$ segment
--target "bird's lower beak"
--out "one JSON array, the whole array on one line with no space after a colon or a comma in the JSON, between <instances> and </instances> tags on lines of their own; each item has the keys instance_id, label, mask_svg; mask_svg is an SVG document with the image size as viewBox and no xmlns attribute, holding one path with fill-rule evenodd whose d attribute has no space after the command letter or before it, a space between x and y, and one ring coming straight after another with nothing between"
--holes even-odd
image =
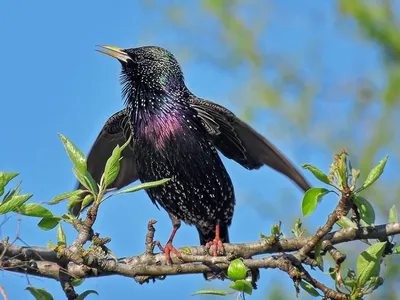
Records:
<instances>
[{"instance_id":1,"label":"bird's lower beak","mask_svg":"<svg viewBox=\"0 0 400 300\"><path fill-rule=\"evenodd\" d=\"M107 49L112 51L99 50L95 50L102 53L113 57L117 59L122 62L127 62L129 58L129 56L124 50L117 47L104 45L105 46L99 45L96 46Z\"/></svg>"}]
</instances>

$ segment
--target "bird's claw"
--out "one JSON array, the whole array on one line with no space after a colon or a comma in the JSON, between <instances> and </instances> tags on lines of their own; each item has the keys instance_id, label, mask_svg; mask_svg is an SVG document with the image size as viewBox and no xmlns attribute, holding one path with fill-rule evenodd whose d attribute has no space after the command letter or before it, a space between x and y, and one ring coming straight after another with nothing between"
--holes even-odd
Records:
<instances>
[{"instance_id":1,"label":"bird's claw","mask_svg":"<svg viewBox=\"0 0 400 300\"><path fill-rule=\"evenodd\" d=\"M166 247L162 247L159 241L154 241L154 245L156 245L164 254L165 252L165 259L166 257L167 264L171 264L172 262L170 254L171 252L175 254L177 257L182 258L182 256L180 252L172 245L172 242L166 242L168 243L164 246Z\"/></svg>"},{"instance_id":2,"label":"bird's claw","mask_svg":"<svg viewBox=\"0 0 400 300\"><path fill-rule=\"evenodd\" d=\"M220 240L222 239L216 238L214 240L209 242L206 244L207 248L213 248L213 256L222 255L226 252L225 251L222 241Z\"/></svg>"}]
</instances>

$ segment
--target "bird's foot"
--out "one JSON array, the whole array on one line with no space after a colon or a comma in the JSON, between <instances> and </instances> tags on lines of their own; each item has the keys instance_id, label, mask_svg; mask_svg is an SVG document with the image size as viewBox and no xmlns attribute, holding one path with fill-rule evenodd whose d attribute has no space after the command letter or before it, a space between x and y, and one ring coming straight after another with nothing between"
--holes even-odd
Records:
<instances>
[{"instance_id":1,"label":"bird's foot","mask_svg":"<svg viewBox=\"0 0 400 300\"><path fill-rule=\"evenodd\" d=\"M165 257L168 265L172 263L170 252L174 253L177 257L182 258L182 256L180 252L173 246L171 241L167 242L168 243L164 246L166 247L162 247L159 241L154 241L154 243L164 254L165 252Z\"/></svg>"},{"instance_id":2,"label":"bird's foot","mask_svg":"<svg viewBox=\"0 0 400 300\"><path fill-rule=\"evenodd\" d=\"M206 244L207 248L213 248L213 256L222 255L226 252L225 251L222 241L219 237L217 237L212 241L211 241Z\"/></svg>"}]
</instances>

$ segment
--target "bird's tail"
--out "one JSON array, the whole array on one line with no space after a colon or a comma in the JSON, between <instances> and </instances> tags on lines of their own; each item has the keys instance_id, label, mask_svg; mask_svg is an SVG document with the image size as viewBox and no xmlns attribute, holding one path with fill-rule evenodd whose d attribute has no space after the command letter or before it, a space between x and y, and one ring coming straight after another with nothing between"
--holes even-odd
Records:
<instances>
[{"instance_id":1,"label":"bird's tail","mask_svg":"<svg viewBox=\"0 0 400 300\"><path fill-rule=\"evenodd\" d=\"M206 243L214 240L215 238L216 231L215 226L212 230L206 231L202 230L198 228L198 230L200 242L201 245L206 245ZM220 229L220 238L223 243L229 243L229 239L228 226L223 224L221 224L219 225Z\"/></svg>"}]
</instances>

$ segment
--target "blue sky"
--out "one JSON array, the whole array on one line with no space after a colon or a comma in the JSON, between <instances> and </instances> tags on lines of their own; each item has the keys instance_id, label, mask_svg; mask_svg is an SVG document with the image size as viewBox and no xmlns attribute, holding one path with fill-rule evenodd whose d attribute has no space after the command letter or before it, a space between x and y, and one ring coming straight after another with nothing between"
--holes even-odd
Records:
<instances>
[{"instance_id":1,"label":"blue sky","mask_svg":"<svg viewBox=\"0 0 400 300\"><path fill-rule=\"evenodd\" d=\"M118 78L120 66L116 61L94 51L96 44L108 44L127 48L150 44L165 47L175 53L182 63L188 87L197 95L225 105L235 112L240 113L240 106L228 96L246 76L246 69L239 69L233 74L208 62L202 51L196 51L196 45L203 44L208 50L221 56L229 50L223 43L207 44L208 34L212 35L216 20L203 23L200 35L182 35L182 29L165 22L167 18L159 8L153 10L137 1L66 1L26 1L2 2L0 12L0 34L2 42L0 49L0 88L2 131L0 153L0 170L20 172L23 192L34 194L33 202L48 201L56 195L70 190L76 185L70 162L57 135L60 132L72 140L82 151L87 152L107 118L122 107ZM356 72L360 65L367 72L373 70L377 62L377 51L371 46L351 39L335 26L334 1L307 1L307 5L292 5L286 10L288 1L283 1L272 9L269 32L264 39L266 48L292 57L294 48L301 54L308 51L307 43L316 38L322 46L322 67L330 72L324 72L322 82L326 85L340 77ZM267 168L252 172L248 171L231 161L224 159L235 186L237 201L236 213L230 232L232 242L243 242L257 240L260 232L268 233L271 225L281 220L287 233L301 212L301 192L289 180ZM157 210L143 191L133 195L120 196L102 205L95 227L96 231L113 239L109 246L118 257L143 253L147 220L158 219L156 237L163 243L168 239L171 229L166 212ZM191 293L203 287L227 286L226 282L205 283L201 275L176 277L141 286L129 278L111 277L88 280L76 290L96 289L100 295L99 299L154 298L173 294L179 299L189 298ZM281 140L275 135L273 141L296 165L311 162L326 170L331 161L331 153L321 146L312 147L307 136L298 136L298 140L288 140L289 135L284 135ZM55 241L55 231L43 232L36 225L37 219L22 218L20 237L28 244L45 246L48 240ZM28 297L26 277L2 271L0 280L11 300ZM251 299L261 299L270 288L283 282L291 288L291 280L277 270L262 271L258 290ZM196 230L188 226L182 226L175 239L176 247L199 244ZM58 282L37 278L30 278L31 285L47 288L57 300L64 297ZM285 127L276 116L266 113L270 120L258 119L253 125L266 136L275 129L266 127L266 123L280 128L284 132ZM316 109L325 113L315 114L315 118L332 118L333 103L316 102ZM1 229L1 237L14 236L17 217L13 216ZM321 26L315 29L302 17L298 17L300 13L322 16ZM193 28L202 16L200 11L193 10ZM317 209L324 216L333 205L332 201L325 206ZM62 204L52 208L56 214L62 214L65 208ZM75 234L73 230L66 228L68 241L72 241ZM311 217L306 223L315 228L318 217ZM316 76L304 65L302 70L306 76ZM302 139L301 151L294 145ZM317 183L306 173L312 184ZM343 102L335 105L347 106Z\"/></svg>"}]
</instances>

